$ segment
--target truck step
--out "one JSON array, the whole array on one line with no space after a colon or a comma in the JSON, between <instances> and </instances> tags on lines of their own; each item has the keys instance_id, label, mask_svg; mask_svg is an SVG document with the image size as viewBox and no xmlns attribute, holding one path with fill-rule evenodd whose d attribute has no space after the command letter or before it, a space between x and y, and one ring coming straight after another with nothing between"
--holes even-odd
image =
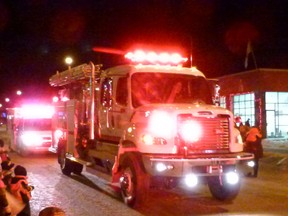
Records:
<instances>
[{"instance_id":1,"label":"truck step","mask_svg":"<svg viewBox=\"0 0 288 216\"><path fill-rule=\"evenodd\" d=\"M66 155L66 157L70 160L81 164L85 166L93 166L93 163L91 161L82 159L81 158L77 158L70 155Z\"/></svg>"}]
</instances>

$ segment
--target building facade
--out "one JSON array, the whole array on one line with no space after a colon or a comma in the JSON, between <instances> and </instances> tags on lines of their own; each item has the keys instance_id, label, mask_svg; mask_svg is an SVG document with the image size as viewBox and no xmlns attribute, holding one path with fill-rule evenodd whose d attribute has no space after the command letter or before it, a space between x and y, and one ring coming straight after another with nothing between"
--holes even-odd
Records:
<instances>
[{"instance_id":1,"label":"building facade","mask_svg":"<svg viewBox=\"0 0 288 216\"><path fill-rule=\"evenodd\" d=\"M220 87L220 105L227 108L233 112L235 116L240 116L243 123L249 119L250 126L258 126L262 131L264 138L288 138L288 69L274 69L260 68L253 70L230 75L223 76L218 78L218 83Z\"/></svg>"}]
</instances>

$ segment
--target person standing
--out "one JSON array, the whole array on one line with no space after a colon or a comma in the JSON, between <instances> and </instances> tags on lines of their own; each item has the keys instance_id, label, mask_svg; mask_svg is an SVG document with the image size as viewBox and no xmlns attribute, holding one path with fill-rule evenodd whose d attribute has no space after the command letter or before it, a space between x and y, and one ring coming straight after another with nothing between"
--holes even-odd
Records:
<instances>
[{"instance_id":1,"label":"person standing","mask_svg":"<svg viewBox=\"0 0 288 216\"><path fill-rule=\"evenodd\" d=\"M242 125L244 124L241 122L238 129L239 129L242 139L243 142L245 142L247 135L250 129L250 127L246 125Z\"/></svg>"},{"instance_id":2,"label":"person standing","mask_svg":"<svg viewBox=\"0 0 288 216\"><path fill-rule=\"evenodd\" d=\"M244 147L244 151L255 154L254 155L254 160L255 164L254 167L254 171L253 176L256 177L258 176L259 163L259 159L263 157L263 147L261 141L262 143L262 135L258 127L254 126L255 127L251 127L247 134Z\"/></svg>"},{"instance_id":3,"label":"person standing","mask_svg":"<svg viewBox=\"0 0 288 216\"><path fill-rule=\"evenodd\" d=\"M246 126L250 127L250 119L249 117L245 123L245 127Z\"/></svg>"}]
</instances>

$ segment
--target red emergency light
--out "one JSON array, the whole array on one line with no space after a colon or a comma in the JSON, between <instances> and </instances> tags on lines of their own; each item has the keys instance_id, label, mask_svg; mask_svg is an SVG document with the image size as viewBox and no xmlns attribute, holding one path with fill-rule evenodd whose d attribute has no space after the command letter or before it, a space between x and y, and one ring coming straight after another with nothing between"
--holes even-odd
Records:
<instances>
[{"instance_id":1,"label":"red emergency light","mask_svg":"<svg viewBox=\"0 0 288 216\"><path fill-rule=\"evenodd\" d=\"M170 53L166 52L158 53L152 51L148 52L146 52L142 50L136 50L133 52L129 52L125 55L125 59L126 58L133 62L138 63L146 63L155 64L174 65L179 65L185 63L188 59L183 57L178 53Z\"/></svg>"}]
</instances>

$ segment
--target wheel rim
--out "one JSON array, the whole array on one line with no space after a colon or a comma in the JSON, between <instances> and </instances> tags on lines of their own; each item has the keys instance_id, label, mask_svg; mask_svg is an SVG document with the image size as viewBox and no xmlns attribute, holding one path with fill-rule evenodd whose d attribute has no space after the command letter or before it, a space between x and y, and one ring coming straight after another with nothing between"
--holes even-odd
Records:
<instances>
[{"instance_id":1,"label":"wheel rim","mask_svg":"<svg viewBox=\"0 0 288 216\"><path fill-rule=\"evenodd\" d=\"M121 190L125 200L125 202L130 202L128 201L133 200L134 196L134 187L135 187L134 183L132 179L133 179L133 175L130 169L126 169L122 175L120 179L120 182Z\"/></svg>"}]
</instances>

